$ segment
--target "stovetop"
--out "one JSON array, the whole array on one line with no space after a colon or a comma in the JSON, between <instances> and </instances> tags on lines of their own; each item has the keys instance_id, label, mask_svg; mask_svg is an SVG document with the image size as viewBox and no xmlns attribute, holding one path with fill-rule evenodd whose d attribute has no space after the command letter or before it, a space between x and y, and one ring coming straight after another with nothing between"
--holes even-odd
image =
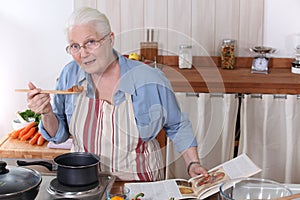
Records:
<instances>
[{"instance_id":1,"label":"stovetop","mask_svg":"<svg viewBox=\"0 0 300 200\"><path fill-rule=\"evenodd\" d=\"M91 199L100 200L105 199L105 191L110 190L115 179L115 177L110 175L105 174L101 174L99 178L99 183L100 181L101 187L96 188L99 190L96 193L96 198L94 194L93 197L88 197L88 195L84 195L80 196L81 195L75 195L72 193L60 195L56 193L54 194L50 194L48 190L51 182L55 181L56 177L56 173L49 173L45 174L42 174L42 182L40 186L39 192L35 200L44 200L65 199L84 199L88 200Z\"/></svg>"}]
</instances>

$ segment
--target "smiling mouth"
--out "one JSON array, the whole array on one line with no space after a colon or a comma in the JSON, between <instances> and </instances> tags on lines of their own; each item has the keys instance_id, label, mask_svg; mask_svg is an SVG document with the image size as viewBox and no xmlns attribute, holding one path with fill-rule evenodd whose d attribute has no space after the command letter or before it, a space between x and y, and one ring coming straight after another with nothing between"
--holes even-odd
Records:
<instances>
[{"instance_id":1,"label":"smiling mouth","mask_svg":"<svg viewBox=\"0 0 300 200\"><path fill-rule=\"evenodd\" d=\"M88 65L93 63L97 60L95 59L90 61L84 62L85 65Z\"/></svg>"}]
</instances>

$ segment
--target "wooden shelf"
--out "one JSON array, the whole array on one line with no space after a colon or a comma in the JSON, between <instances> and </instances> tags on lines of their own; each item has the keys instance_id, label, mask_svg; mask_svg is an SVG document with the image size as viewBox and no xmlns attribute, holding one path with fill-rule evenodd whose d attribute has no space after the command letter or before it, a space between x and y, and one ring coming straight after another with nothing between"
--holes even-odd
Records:
<instances>
[{"instance_id":1,"label":"wooden shelf","mask_svg":"<svg viewBox=\"0 0 300 200\"><path fill-rule=\"evenodd\" d=\"M167 65L171 63L174 64L177 58L172 58L165 63L167 64L162 64L162 70L170 81L175 92L192 92L199 93L203 92L216 93L244 93L273 94L300 94L300 74L295 74L291 73L291 67L286 65L290 64L291 59L279 59L271 62L271 66L268 74L257 74L251 73L250 67L243 67L237 66L237 69L229 70L221 69L215 59L214 57L210 62L202 62L201 66L195 66L191 69L179 69L177 65ZM251 63L252 58L247 58L238 61L238 64L247 64ZM277 62L285 65L286 66L279 67ZM215 63L211 64L213 60Z\"/></svg>"}]
</instances>

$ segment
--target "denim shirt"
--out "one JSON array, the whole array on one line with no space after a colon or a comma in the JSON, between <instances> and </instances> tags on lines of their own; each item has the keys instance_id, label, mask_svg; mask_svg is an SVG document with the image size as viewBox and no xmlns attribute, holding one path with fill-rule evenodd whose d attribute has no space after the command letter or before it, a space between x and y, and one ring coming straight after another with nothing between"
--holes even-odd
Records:
<instances>
[{"instance_id":1,"label":"denim shirt","mask_svg":"<svg viewBox=\"0 0 300 200\"><path fill-rule=\"evenodd\" d=\"M130 60L114 51L118 58L120 69L120 82L119 87L114 94L113 99L115 105L118 105L125 100L125 93L131 94L135 118L141 139L144 141L154 139L163 127L168 137L173 141L175 149L180 152L190 147L197 145L192 129L191 123L188 119L187 114L181 112L174 93L170 83L161 70L150 67L138 61ZM58 130L55 136L51 138L45 130L42 123L39 124L40 131L46 140L58 143L66 141L70 137L69 129L69 125L72 115L74 107L78 94L70 95L65 95L57 94L53 96L52 108L59 122ZM81 85L83 80L87 80L87 94L89 98L95 98L95 95L90 75L82 70L75 61L72 61L63 68L56 85L56 90L65 90L75 85Z\"/></svg>"}]
</instances>

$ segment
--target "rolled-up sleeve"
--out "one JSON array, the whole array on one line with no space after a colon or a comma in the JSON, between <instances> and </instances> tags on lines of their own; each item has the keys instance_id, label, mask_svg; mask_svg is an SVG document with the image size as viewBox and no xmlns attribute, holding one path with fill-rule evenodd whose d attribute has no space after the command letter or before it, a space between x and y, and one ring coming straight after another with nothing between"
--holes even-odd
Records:
<instances>
[{"instance_id":1,"label":"rolled-up sleeve","mask_svg":"<svg viewBox=\"0 0 300 200\"><path fill-rule=\"evenodd\" d=\"M66 141L70 136L69 129L69 125L72 115L74 107L74 103L76 100L77 95L65 95L57 94L53 95L51 104L52 104L53 111L58 121L59 126L55 136L51 137L47 132L44 127L42 121L40 122L39 127L41 133L46 140L51 141L55 143L60 143ZM80 73L80 69L76 62L72 61L64 67L60 75L56 84L56 90L65 90L73 86L78 84L78 74Z\"/></svg>"}]
</instances>

